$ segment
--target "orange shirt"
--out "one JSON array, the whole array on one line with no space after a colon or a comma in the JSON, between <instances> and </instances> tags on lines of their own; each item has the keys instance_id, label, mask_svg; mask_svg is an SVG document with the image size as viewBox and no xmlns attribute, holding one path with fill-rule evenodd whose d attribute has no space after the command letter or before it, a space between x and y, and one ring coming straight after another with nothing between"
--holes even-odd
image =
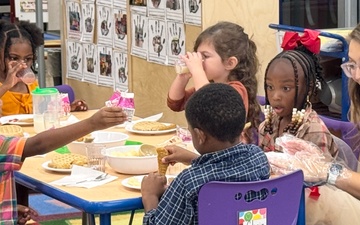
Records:
<instances>
[{"instance_id":1,"label":"orange shirt","mask_svg":"<svg viewBox=\"0 0 360 225\"><path fill-rule=\"evenodd\" d=\"M27 84L29 93L23 93L7 91L1 98L2 102L3 102L2 111L2 116L5 116L17 114L32 114L33 112L33 103L31 93L37 86L38 88L38 83L37 81L33 83L28 85ZM1 82L0 85L2 85Z\"/></svg>"}]
</instances>

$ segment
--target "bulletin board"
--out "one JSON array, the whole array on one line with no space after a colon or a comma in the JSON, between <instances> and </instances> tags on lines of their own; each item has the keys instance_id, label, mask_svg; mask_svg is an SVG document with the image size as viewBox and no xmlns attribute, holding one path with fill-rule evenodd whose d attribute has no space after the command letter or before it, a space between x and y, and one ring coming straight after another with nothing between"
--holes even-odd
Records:
<instances>
[{"instance_id":1,"label":"bulletin board","mask_svg":"<svg viewBox=\"0 0 360 225\"><path fill-rule=\"evenodd\" d=\"M36 0L15 0L15 14L18 19L24 21L29 21L33 23L36 23ZM46 23L48 22L48 2L47 0L43 0L43 6L42 4L43 12L43 22Z\"/></svg>"}]
</instances>

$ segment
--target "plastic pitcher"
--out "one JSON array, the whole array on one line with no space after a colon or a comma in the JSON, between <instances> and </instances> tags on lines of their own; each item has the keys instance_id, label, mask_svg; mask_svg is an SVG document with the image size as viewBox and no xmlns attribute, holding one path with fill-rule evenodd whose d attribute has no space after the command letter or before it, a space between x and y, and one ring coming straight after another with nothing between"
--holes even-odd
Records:
<instances>
[{"instance_id":1,"label":"plastic pitcher","mask_svg":"<svg viewBox=\"0 0 360 225\"><path fill-rule=\"evenodd\" d=\"M60 121L59 123L60 114L59 93L56 88L36 88L32 93L33 104L34 124L34 129L36 133L42 132L42 131L50 129L59 127Z\"/></svg>"}]
</instances>

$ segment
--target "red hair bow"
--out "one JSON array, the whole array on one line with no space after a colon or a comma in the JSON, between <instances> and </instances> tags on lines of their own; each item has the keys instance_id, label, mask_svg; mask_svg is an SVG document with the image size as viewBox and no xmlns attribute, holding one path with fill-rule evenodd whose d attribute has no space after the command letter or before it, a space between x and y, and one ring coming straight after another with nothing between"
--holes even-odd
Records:
<instances>
[{"instance_id":1,"label":"red hair bow","mask_svg":"<svg viewBox=\"0 0 360 225\"><path fill-rule=\"evenodd\" d=\"M313 30L305 29L303 35L301 36L296 32L285 32L285 33L281 47L285 50L292 50L299 46L299 42L300 43L305 46L308 50L317 55L320 51L320 47L321 43L319 36L320 32L318 31Z\"/></svg>"}]
</instances>

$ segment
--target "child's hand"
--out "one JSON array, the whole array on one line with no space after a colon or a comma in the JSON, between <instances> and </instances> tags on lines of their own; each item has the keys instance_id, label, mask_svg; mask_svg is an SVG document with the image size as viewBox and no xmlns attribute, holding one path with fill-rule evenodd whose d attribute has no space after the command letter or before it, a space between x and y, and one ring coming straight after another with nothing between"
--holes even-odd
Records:
<instances>
[{"instance_id":1,"label":"child's hand","mask_svg":"<svg viewBox=\"0 0 360 225\"><path fill-rule=\"evenodd\" d=\"M186 65L188 68L191 74L193 74L193 75L198 73L198 71L204 71L203 66L203 57L201 53L199 52L187 52L187 54L185 55L181 55L180 58Z\"/></svg>"},{"instance_id":2,"label":"child's hand","mask_svg":"<svg viewBox=\"0 0 360 225\"><path fill-rule=\"evenodd\" d=\"M144 176L144 177L141 183L141 192L143 197L155 197L158 199L162 196L166 189L167 185L167 178L164 176L162 176L157 173L149 173L148 176Z\"/></svg>"},{"instance_id":3,"label":"child's hand","mask_svg":"<svg viewBox=\"0 0 360 225\"><path fill-rule=\"evenodd\" d=\"M70 107L71 105L71 112L76 111L87 111L88 109L87 103L83 100L82 100L76 99L78 100L74 100L71 104Z\"/></svg>"},{"instance_id":4,"label":"child's hand","mask_svg":"<svg viewBox=\"0 0 360 225\"><path fill-rule=\"evenodd\" d=\"M38 213L33 209L32 208L21 205L19 205L17 206L18 214L18 220L17 224L19 225L23 225L27 223L26 222L32 219L34 220L38 215Z\"/></svg>"},{"instance_id":5,"label":"child's hand","mask_svg":"<svg viewBox=\"0 0 360 225\"><path fill-rule=\"evenodd\" d=\"M17 83L21 81L21 79L15 75L21 70L27 68L27 64L25 63L19 63L15 61L10 61L8 64L7 69L8 67L7 75L5 80L3 84L4 85L9 87L9 89L16 85Z\"/></svg>"},{"instance_id":6,"label":"child's hand","mask_svg":"<svg viewBox=\"0 0 360 225\"><path fill-rule=\"evenodd\" d=\"M166 146L165 148L169 153L169 155L163 158L162 161L164 163L175 164L176 162L180 162L184 164L189 165L190 164L192 160L193 160L200 156L183 148L175 145L169 145L171 146Z\"/></svg>"},{"instance_id":7,"label":"child's hand","mask_svg":"<svg viewBox=\"0 0 360 225\"><path fill-rule=\"evenodd\" d=\"M103 107L97 112L92 116L89 118L90 122L95 129L98 130L104 129L123 123L127 120L127 116L125 112L119 107Z\"/></svg>"}]
</instances>

